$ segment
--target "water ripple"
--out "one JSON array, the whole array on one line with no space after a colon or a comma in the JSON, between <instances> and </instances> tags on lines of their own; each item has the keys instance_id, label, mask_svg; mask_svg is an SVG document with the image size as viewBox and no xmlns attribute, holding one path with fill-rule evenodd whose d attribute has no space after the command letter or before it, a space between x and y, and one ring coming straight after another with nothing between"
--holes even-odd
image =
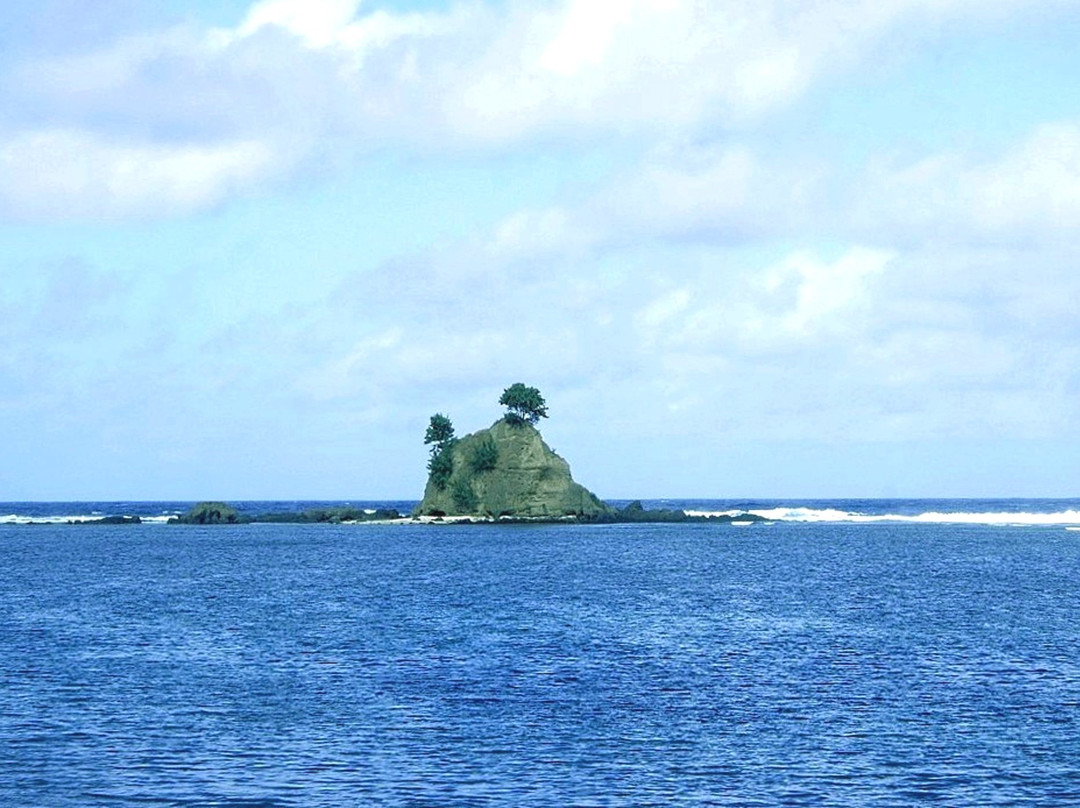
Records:
<instances>
[{"instance_id":1,"label":"water ripple","mask_svg":"<svg viewBox=\"0 0 1080 808\"><path fill-rule=\"evenodd\" d=\"M1080 546L1031 529L902 524L794 524L743 532L715 525L566 528L344 528L282 525L195 529L0 526L5 562L0 598L0 805L319 807L342 805L758 806L1080 805L1080 610L1077 599Z\"/></svg>"}]
</instances>

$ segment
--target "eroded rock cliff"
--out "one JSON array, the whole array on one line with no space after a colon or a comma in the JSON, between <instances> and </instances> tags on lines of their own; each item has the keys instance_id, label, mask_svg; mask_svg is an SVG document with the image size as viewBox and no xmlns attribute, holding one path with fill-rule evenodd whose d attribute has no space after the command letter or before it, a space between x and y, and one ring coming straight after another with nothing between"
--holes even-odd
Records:
<instances>
[{"instance_id":1,"label":"eroded rock cliff","mask_svg":"<svg viewBox=\"0 0 1080 808\"><path fill-rule=\"evenodd\" d=\"M429 478L419 512L424 515L471 515L476 516L551 519L566 517L594 518L611 513L611 509L585 488L573 481L568 463L548 447L537 430L527 423L513 424L501 419L491 427L463 437L445 449L452 459L452 473L440 484Z\"/></svg>"}]
</instances>

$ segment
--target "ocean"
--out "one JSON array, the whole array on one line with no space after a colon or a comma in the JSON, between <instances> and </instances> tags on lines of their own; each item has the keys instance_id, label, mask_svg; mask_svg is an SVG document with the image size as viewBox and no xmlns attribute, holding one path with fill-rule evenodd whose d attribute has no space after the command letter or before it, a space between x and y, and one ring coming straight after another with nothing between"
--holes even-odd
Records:
<instances>
[{"instance_id":1,"label":"ocean","mask_svg":"<svg viewBox=\"0 0 1080 808\"><path fill-rule=\"evenodd\" d=\"M646 506L764 514L770 523L585 525L261 524L199 527L163 524L191 503L0 503L0 805L9 806L572 806L1068 806L1080 800L1080 500L847 500L813 501L656 500ZM298 510L329 504L409 509L415 502L233 503L248 513ZM68 519L112 515L145 516L140 525L68 525Z\"/></svg>"}]
</instances>

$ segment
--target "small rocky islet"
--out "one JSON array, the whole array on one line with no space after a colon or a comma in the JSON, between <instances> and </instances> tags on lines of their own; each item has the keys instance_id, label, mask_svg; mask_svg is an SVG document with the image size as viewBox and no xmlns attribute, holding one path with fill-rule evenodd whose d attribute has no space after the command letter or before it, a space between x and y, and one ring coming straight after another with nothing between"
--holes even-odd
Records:
<instances>
[{"instance_id":1,"label":"small rocky islet","mask_svg":"<svg viewBox=\"0 0 1080 808\"><path fill-rule=\"evenodd\" d=\"M310 509L297 512L281 512L251 515L241 513L228 504L219 502L204 502L197 504L184 514L172 517L167 521L170 524L206 525L264 523L320 523L339 524L346 523L399 520L404 518L397 509L377 509L369 510L346 506Z\"/></svg>"},{"instance_id":2,"label":"small rocky islet","mask_svg":"<svg viewBox=\"0 0 1080 808\"><path fill-rule=\"evenodd\" d=\"M619 509L600 500L595 494L573 480L568 462L548 447L536 425L540 418L547 417L547 404L537 389L518 382L505 390L498 403L506 407L506 413L488 428L457 438L450 418L440 412L432 416L424 438L430 448L429 473L422 501L408 516L393 509L365 510L347 506L315 509L300 512L245 515L223 502L204 502L169 520L170 524L314 523L405 522L465 523L561 522L580 523L746 523L767 521L762 517L748 513L707 515L691 514L679 509L647 509L637 500Z\"/></svg>"}]
</instances>

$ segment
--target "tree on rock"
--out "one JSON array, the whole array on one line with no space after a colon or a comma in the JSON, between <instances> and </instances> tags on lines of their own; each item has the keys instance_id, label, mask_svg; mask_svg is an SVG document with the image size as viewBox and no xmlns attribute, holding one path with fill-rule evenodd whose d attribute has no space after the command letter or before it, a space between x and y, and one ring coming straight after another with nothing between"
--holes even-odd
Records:
<instances>
[{"instance_id":1,"label":"tree on rock","mask_svg":"<svg viewBox=\"0 0 1080 808\"><path fill-rule=\"evenodd\" d=\"M454 441L454 428L448 416L436 412L431 418L425 434L424 444L432 444L431 449L432 455L436 455Z\"/></svg>"},{"instance_id":2,"label":"tree on rock","mask_svg":"<svg viewBox=\"0 0 1080 808\"><path fill-rule=\"evenodd\" d=\"M509 423L514 424L528 423L534 425L542 418L547 418L547 409L545 400L537 388L525 386L521 383L515 383L504 391L498 403L508 408L504 419Z\"/></svg>"},{"instance_id":3,"label":"tree on rock","mask_svg":"<svg viewBox=\"0 0 1080 808\"><path fill-rule=\"evenodd\" d=\"M428 463L429 477L430 481L434 484L437 489L443 490L446 486L453 474L453 461L452 452L446 449L433 454Z\"/></svg>"},{"instance_id":4,"label":"tree on rock","mask_svg":"<svg viewBox=\"0 0 1080 808\"><path fill-rule=\"evenodd\" d=\"M452 475L453 469L453 463L451 450L455 442L454 428L449 418L441 413L436 413L431 418L425 434L424 443L431 444L431 456L428 463L429 476L431 480L440 490L444 488Z\"/></svg>"}]
</instances>

